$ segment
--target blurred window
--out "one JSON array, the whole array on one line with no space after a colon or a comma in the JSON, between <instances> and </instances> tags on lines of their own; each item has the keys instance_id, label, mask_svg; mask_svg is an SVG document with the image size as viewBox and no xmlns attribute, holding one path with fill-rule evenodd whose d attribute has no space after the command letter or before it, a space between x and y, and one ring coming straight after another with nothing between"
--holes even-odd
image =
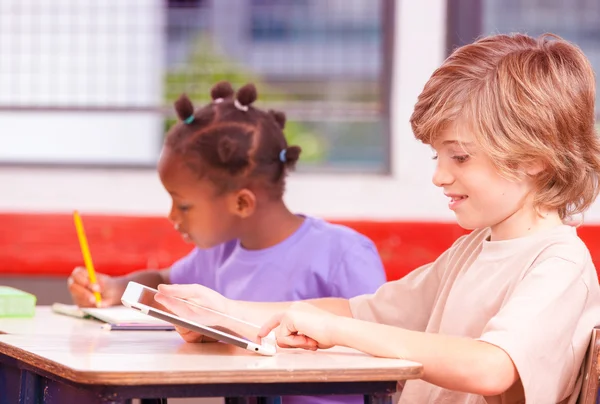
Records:
<instances>
[{"instance_id":1,"label":"blurred window","mask_svg":"<svg viewBox=\"0 0 600 404\"><path fill-rule=\"evenodd\" d=\"M288 115L286 134L291 142L304 147L301 170L389 173L389 120L394 2L383 0L71 0L40 2L36 0L2 0L0 4L0 118L4 146L0 149L0 163L97 165L104 166L152 166L156 162L164 133L174 121L172 103L181 92L187 92L198 107L208 101L209 87L218 80L229 80L237 87L251 81L256 83L259 91L258 106L283 110Z\"/></svg>"}]
</instances>

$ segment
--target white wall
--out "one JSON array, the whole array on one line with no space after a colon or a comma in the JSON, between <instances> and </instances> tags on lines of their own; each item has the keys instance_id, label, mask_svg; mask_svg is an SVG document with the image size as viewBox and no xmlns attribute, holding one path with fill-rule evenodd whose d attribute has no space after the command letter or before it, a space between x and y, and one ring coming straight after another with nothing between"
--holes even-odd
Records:
<instances>
[{"instance_id":1,"label":"white wall","mask_svg":"<svg viewBox=\"0 0 600 404\"><path fill-rule=\"evenodd\" d=\"M434 167L431 150L413 139L408 120L417 97L427 79L445 57L445 0L406 1L397 2L394 75L392 160L393 172L391 176L355 175L292 175L288 182L287 202L296 211L331 218L347 218L389 220L453 220L453 216L447 207L447 199L430 182ZM165 215L169 206L169 199L163 190L154 171L142 170L83 170L16 168L0 168L0 211L37 211L68 212L75 208L85 212ZM600 207L597 203L587 216L586 221L600 221Z\"/></svg>"}]
</instances>

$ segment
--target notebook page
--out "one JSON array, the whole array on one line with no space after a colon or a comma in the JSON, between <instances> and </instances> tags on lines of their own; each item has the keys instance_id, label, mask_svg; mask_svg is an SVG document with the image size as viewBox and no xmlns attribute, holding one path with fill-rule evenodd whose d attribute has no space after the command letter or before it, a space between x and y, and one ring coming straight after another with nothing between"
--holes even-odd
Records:
<instances>
[{"instance_id":1,"label":"notebook page","mask_svg":"<svg viewBox=\"0 0 600 404\"><path fill-rule=\"evenodd\" d=\"M169 323L159 319L154 318L132 309L122 306L113 306L115 307L101 308L83 308L82 311L92 316L93 317L110 324L136 323L139 324L152 324L169 325Z\"/></svg>"}]
</instances>

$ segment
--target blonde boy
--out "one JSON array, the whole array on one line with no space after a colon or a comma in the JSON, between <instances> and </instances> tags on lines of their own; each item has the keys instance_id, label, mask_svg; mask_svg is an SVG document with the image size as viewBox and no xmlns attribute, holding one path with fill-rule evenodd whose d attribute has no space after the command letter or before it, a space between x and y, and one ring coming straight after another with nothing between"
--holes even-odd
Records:
<instances>
[{"instance_id":1,"label":"blonde boy","mask_svg":"<svg viewBox=\"0 0 600 404\"><path fill-rule=\"evenodd\" d=\"M276 327L279 345L313 349L342 344L377 356L406 358L424 364L424 380L406 382L400 403L575 403L581 383L581 365L593 326L600 322L600 289L590 253L573 228L562 223L588 208L597 196L600 170L600 144L594 130L595 77L587 59L577 47L550 34L536 39L523 35L495 35L458 49L431 76L418 100L411 122L416 137L436 150L437 167L432 181L449 197L449 205L461 226L474 231L460 239L434 262L417 269L403 279L385 284L374 294L349 299L321 299L292 304L240 304L197 286L160 287L164 293L189 298L256 321L267 314L274 317L262 329L261 336Z\"/></svg>"}]
</instances>

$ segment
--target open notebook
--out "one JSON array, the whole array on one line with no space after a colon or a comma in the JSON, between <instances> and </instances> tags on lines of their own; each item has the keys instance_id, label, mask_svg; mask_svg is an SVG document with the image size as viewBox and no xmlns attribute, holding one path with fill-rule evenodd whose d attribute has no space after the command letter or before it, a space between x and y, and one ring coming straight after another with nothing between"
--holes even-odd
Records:
<instances>
[{"instance_id":1,"label":"open notebook","mask_svg":"<svg viewBox=\"0 0 600 404\"><path fill-rule=\"evenodd\" d=\"M94 318L107 324L103 327L112 330L174 330L174 326L169 323L149 316L142 313L123 306L117 306L105 308L80 308L75 305L67 305L59 303L53 303L52 310L56 313L81 318Z\"/></svg>"}]
</instances>

